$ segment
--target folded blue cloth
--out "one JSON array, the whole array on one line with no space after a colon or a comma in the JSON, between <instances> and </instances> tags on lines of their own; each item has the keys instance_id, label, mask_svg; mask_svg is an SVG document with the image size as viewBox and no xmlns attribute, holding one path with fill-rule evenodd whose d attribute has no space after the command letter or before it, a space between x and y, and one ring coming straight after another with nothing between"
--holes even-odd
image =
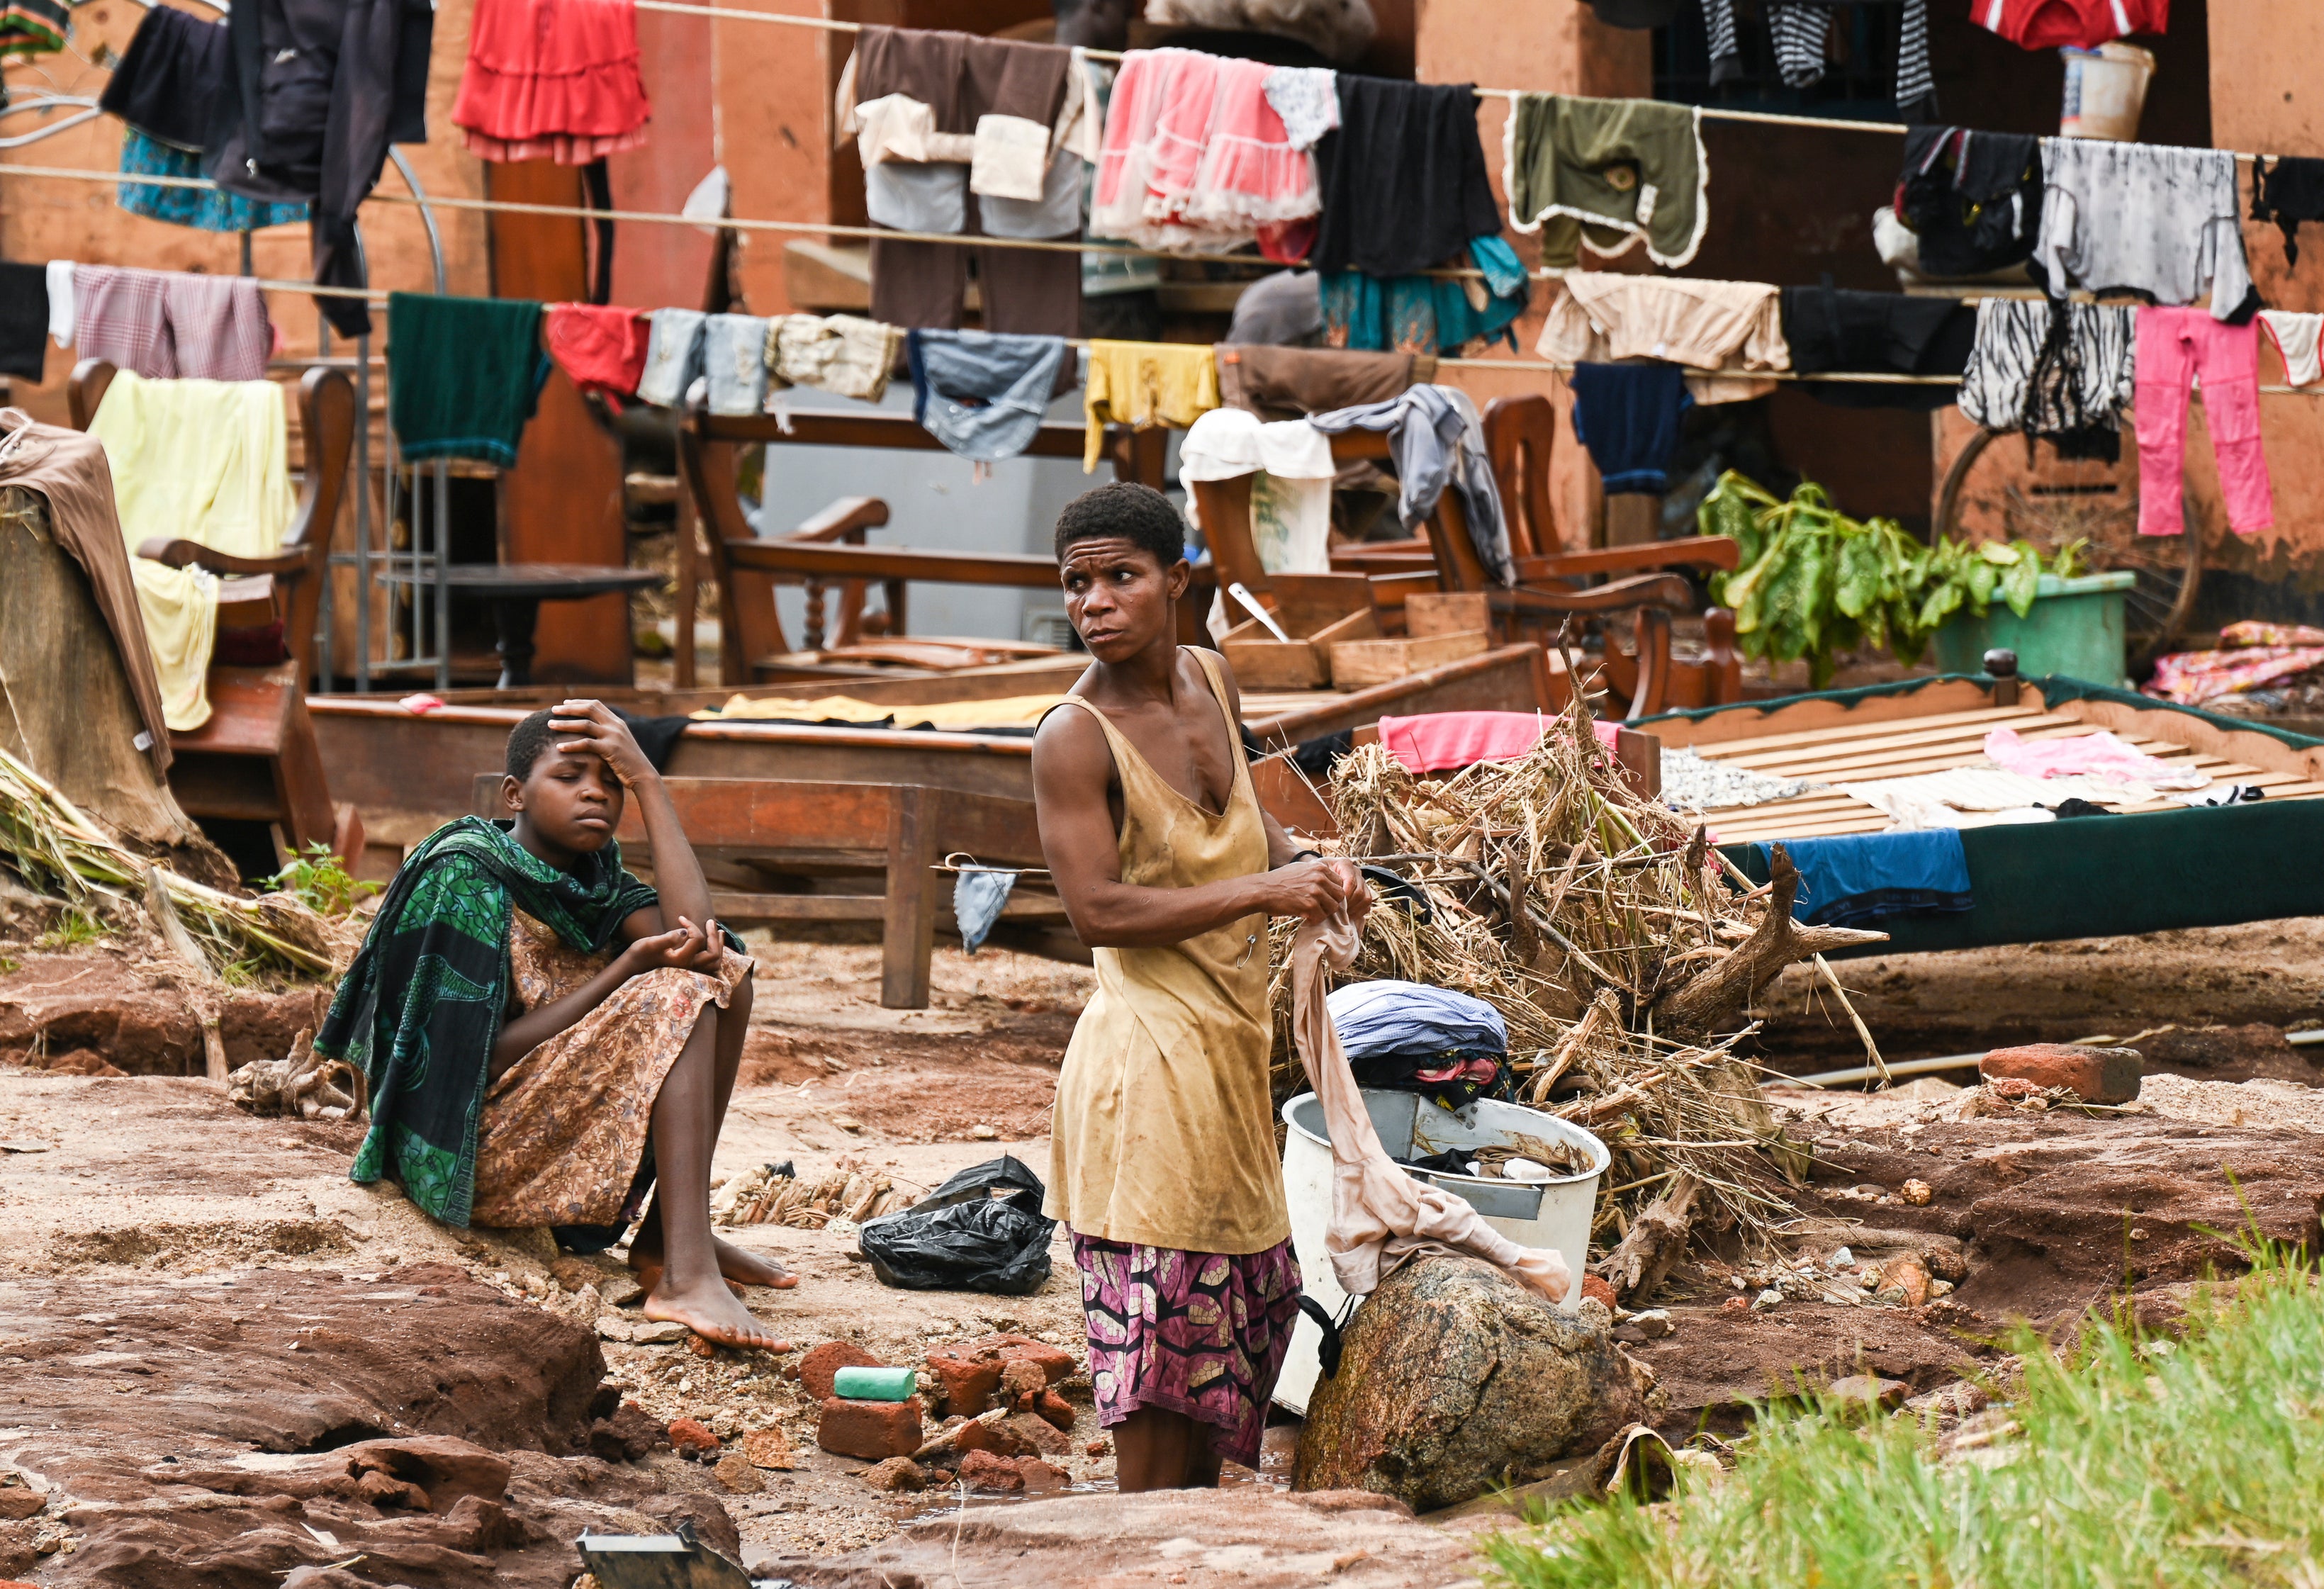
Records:
<instances>
[{"instance_id":1,"label":"folded blue cloth","mask_svg":"<svg viewBox=\"0 0 2324 1589\"><path fill-rule=\"evenodd\" d=\"M1894 915L1967 911L1973 907L1972 887L1960 832L1950 828L1787 840L1784 845L1801 877L1794 906L1794 919L1810 925L1855 926ZM1772 863L1767 845L1758 849Z\"/></svg>"},{"instance_id":2,"label":"folded blue cloth","mask_svg":"<svg viewBox=\"0 0 2324 1589\"><path fill-rule=\"evenodd\" d=\"M1399 980L1381 980L1344 984L1327 994L1327 1005L1345 1052L1351 1061L1380 1057L1437 1055L1456 1049L1505 1056L1508 1046L1506 1022L1498 1010L1480 999L1446 989Z\"/></svg>"}]
</instances>

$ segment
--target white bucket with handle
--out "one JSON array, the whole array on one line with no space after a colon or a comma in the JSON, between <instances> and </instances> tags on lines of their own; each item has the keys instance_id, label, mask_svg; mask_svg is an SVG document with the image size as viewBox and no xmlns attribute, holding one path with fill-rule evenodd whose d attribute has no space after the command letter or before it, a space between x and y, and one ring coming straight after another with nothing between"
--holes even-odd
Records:
<instances>
[{"instance_id":1,"label":"white bucket with handle","mask_svg":"<svg viewBox=\"0 0 2324 1589\"><path fill-rule=\"evenodd\" d=\"M1417 1172L1421 1178L1468 1200L1488 1224L1521 1246L1557 1250L1576 1279L1566 1307L1577 1307L1598 1187L1611 1160L1609 1151L1592 1133L1539 1110L1483 1098L1455 1113L1410 1091L1365 1088L1360 1094L1382 1145L1392 1158L1425 1157L1450 1150L1518 1145L1515 1139L1525 1135L1570 1147L1586 1159L1587 1170L1533 1182L1433 1171ZM1281 1114L1287 1127L1283 1168L1294 1248L1305 1295L1336 1318L1348 1299L1337 1284L1325 1246L1332 1206L1333 1163L1323 1104L1314 1093L1302 1093L1286 1101ZM1320 1372L1321 1330L1304 1313L1297 1321L1273 1400L1303 1416Z\"/></svg>"},{"instance_id":2,"label":"white bucket with handle","mask_svg":"<svg viewBox=\"0 0 2324 1589\"><path fill-rule=\"evenodd\" d=\"M2063 136L2126 142L2136 142L2144 102L2154 69L2154 55L2142 48L2113 40L2092 51L2069 47L2060 51L2065 61L2065 82L2061 132Z\"/></svg>"}]
</instances>

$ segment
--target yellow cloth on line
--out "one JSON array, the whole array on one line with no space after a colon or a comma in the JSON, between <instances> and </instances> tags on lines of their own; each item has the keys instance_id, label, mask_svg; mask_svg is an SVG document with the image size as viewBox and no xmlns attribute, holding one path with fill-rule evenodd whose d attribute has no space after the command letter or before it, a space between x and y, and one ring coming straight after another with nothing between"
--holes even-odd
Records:
<instances>
[{"instance_id":1,"label":"yellow cloth on line","mask_svg":"<svg viewBox=\"0 0 2324 1589\"><path fill-rule=\"evenodd\" d=\"M1104 446L1103 428L1109 421L1143 430L1161 424L1184 430L1203 413L1222 405L1217 369L1211 346L1200 344L1169 344L1093 340L1089 345L1084 395L1085 439L1084 473L1093 472Z\"/></svg>"},{"instance_id":2,"label":"yellow cloth on line","mask_svg":"<svg viewBox=\"0 0 2324 1589\"><path fill-rule=\"evenodd\" d=\"M733 697L722 708L696 710L691 716L699 721L742 721L772 719L829 720L845 723L880 724L892 718L899 725L910 726L925 724L942 730L1030 726L1064 697L1058 693L1047 693L991 699L918 704L878 704L843 695L812 698Z\"/></svg>"},{"instance_id":3,"label":"yellow cloth on line","mask_svg":"<svg viewBox=\"0 0 2324 1589\"><path fill-rule=\"evenodd\" d=\"M198 728L211 715L205 685L216 636L218 580L199 569L177 569L135 555L137 547L154 537L184 539L230 555L262 559L278 552L296 511L287 469L287 414L281 388L271 381L145 380L124 369L115 374L88 430L106 449L117 510L162 695L164 721L173 732Z\"/></svg>"}]
</instances>

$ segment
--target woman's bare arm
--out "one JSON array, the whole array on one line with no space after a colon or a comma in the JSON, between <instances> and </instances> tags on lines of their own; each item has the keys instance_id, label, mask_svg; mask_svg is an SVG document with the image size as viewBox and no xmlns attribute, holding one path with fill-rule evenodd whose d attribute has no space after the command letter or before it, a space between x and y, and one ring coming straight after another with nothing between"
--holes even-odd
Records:
<instances>
[{"instance_id":1,"label":"woman's bare arm","mask_svg":"<svg viewBox=\"0 0 2324 1589\"><path fill-rule=\"evenodd\" d=\"M724 945L710 913L711 892L659 772L638 747L626 725L600 701L573 698L560 704L549 726L562 736L557 749L600 755L635 802L651 852L659 909L636 911L622 924L622 938L631 940L666 933L671 923L701 924L697 931L703 940L689 968L712 971L717 965Z\"/></svg>"}]
</instances>

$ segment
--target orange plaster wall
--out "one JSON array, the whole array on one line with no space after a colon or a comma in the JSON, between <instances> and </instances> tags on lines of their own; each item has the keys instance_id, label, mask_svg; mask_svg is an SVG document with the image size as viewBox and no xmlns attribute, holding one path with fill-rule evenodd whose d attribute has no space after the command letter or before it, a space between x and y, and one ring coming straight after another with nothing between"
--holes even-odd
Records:
<instances>
[{"instance_id":1,"label":"orange plaster wall","mask_svg":"<svg viewBox=\"0 0 2324 1589\"><path fill-rule=\"evenodd\" d=\"M1474 82L1481 87L1610 97L1646 97L1652 93L1651 34L1600 24L1583 0L1536 0L1517 6L1501 0L1418 0L1415 75L1424 82ZM1480 409L1496 396L1548 393L1559 412L1558 439L1551 473L1552 510L1569 546L1587 546L1603 511L1596 472L1572 437L1570 395L1563 376L1538 371L1446 370L1440 378L1468 392ZM1507 216L1501 167L1508 101L1498 97L1480 99L1479 124L1498 202ZM1495 358L1530 359L1554 288L1536 282L1533 307L1516 324L1519 352L1496 344ZM1538 246L1531 238L1504 231L1524 262L1538 266Z\"/></svg>"}]
</instances>

